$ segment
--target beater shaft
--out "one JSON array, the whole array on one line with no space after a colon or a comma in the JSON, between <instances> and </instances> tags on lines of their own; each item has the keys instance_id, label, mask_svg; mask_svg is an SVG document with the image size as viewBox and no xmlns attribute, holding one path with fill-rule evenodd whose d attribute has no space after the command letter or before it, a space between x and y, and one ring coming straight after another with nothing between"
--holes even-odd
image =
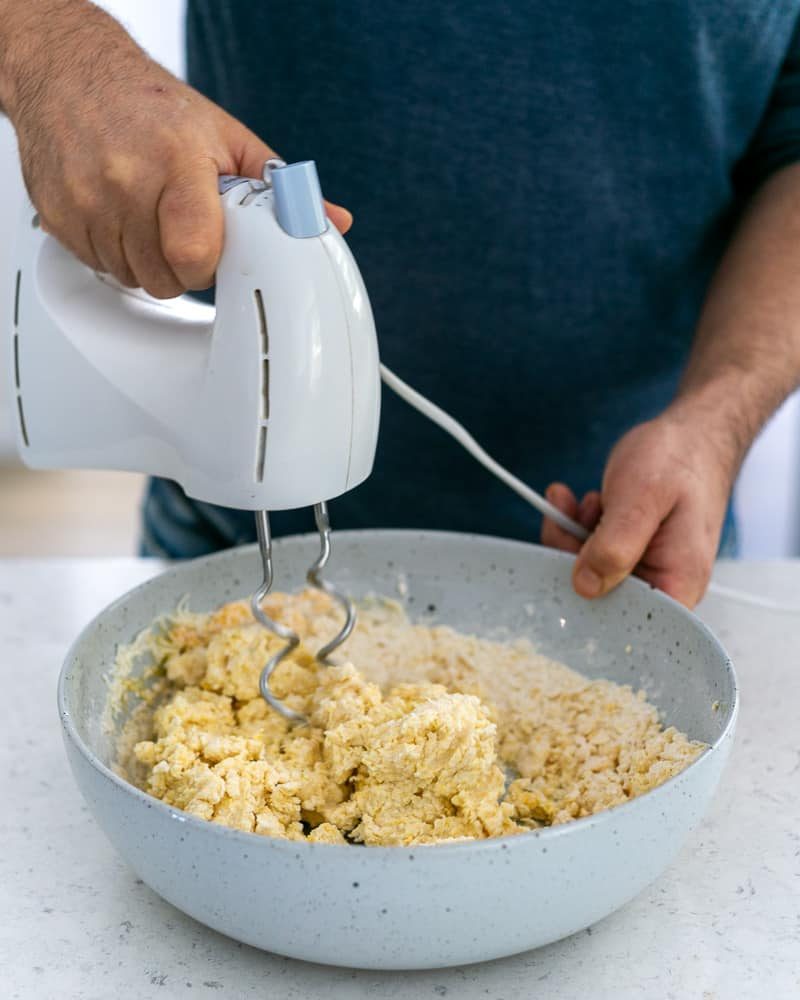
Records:
<instances>
[{"instance_id":1,"label":"beater shaft","mask_svg":"<svg viewBox=\"0 0 800 1000\"><path fill-rule=\"evenodd\" d=\"M307 572L307 582L312 586L325 592L341 606L346 616L345 622L339 633L315 654L320 662L327 662L329 655L349 637L356 623L356 611L353 602L332 584L322 579L320 574L327 564L331 555L330 526L327 503L323 501L314 506L315 521L320 536L321 548L319 557Z\"/></svg>"},{"instance_id":2,"label":"beater shaft","mask_svg":"<svg viewBox=\"0 0 800 1000\"><path fill-rule=\"evenodd\" d=\"M294 630L271 619L263 610L262 602L270 591L273 583L272 547L268 513L262 510L255 513L258 542L263 570L263 581L251 598L250 603L252 614L259 623L287 643L265 663L259 678L260 693L269 705L290 721L305 722L305 717L287 706L272 693L269 685L270 677L281 661L297 647L301 639ZM353 602L332 584L321 577L321 573L329 561L331 553L330 524L327 505L324 501L315 505L314 510L316 524L320 537L320 554L307 572L306 579L310 585L323 591L336 601L345 612L345 622L340 631L316 653L317 660L324 664L329 663L329 655L349 637L356 623L356 611Z\"/></svg>"},{"instance_id":3,"label":"beater shaft","mask_svg":"<svg viewBox=\"0 0 800 1000\"><path fill-rule=\"evenodd\" d=\"M284 704L272 694L269 685L270 677L279 664L300 642L299 636L291 629L269 618L263 610L261 603L271 589L273 582L273 573L270 529L267 511L257 511L255 515L258 541L263 570L263 580L261 585L251 598L250 604L253 616L260 624L281 638L286 640L286 645L271 657L262 669L259 680L260 693L267 703L290 721L304 721L304 717Z\"/></svg>"}]
</instances>

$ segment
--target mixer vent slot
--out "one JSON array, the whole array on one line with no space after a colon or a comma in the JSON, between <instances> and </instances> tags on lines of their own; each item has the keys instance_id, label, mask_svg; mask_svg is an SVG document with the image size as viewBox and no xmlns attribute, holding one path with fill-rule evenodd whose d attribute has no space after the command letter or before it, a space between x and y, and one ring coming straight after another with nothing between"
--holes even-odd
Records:
<instances>
[{"instance_id":1,"label":"mixer vent slot","mask_svg":"<svg viewBox=\"0 0 800 1000\"><path fill-rule=\"evenodd\" d=\"M267 427L262 424L259 429L258 444L256 467L256 480L259 484L263 482L265 462L266 447Z\"/></svg>"},{"instance_id":2,"label":"mixer vent slot","mask_svg":"<svg viewBox=\"0 0 800 1000\"><path fill-rule=\"evenodd\" d=\"M27 432L24 416L22 401L21 397L17 395L17 404L20 426L22 436L25 446L29 446L29 442Z\"/></svg>"},{"instance_id":3,"label":"mixer vent slot","mask_svg":"<svg viewBox=\"0 0 800 1000\"><path fill-rule=\"evenodd\" d=\"M269 419L269 393L268 389L269 383L269 360L263 357L262 362L262 419Z\"/></svg>"},{"instance_id":4,"label":"mixer vent slot","mask_svg":"<svg viewBox=\"0 0 800 1000\"><path fill-rule=\"evenodd\" d=\"M263 355L267 355L269 346L268 339L268 331L265 311L262 293L260 289L256 289L254 293L258 318L261 341L261 350Z\"/></svg>"},{"instance_id":5,"label":"mixer vent slot","mask_svg":"<svg viewBox=\"0 0 800 1000\"><path fill-rule=\"evenodd\" d=\"M266 422L269 417L270 404L269 381L269 361L268 357L269 343L266 313L261 289L254 289L254 296L259 329L260 343L261 373L261 421L259 430L256 459L256 480L259 484L263 481L265 462L267 429Z\"/></svg>"},{"instance_id":6,"label":"mixer vent slot","mask_svg":"<svg viewBox=\"0 0 800 1000\"><path fill-rule=\"evenodd\" d=\"M20 296L21 272L19 269L16 273L14 303L14 323L15 327L18 326L19 318L19 302Z\"/></svg>"},{"instance_id":7,"label":"mixer vent slot","mask_svg":"<svg viewBox=\"0 0 800 1000\"><path fill-rule=\"evenodd\" d=\"M18 329L21 279L21 270L17 270L15 280L14 303L13 359L17 409L20 431L24 445L28 448L29 442L21 395L20 369L19 358L19 333Z\"/></svg>"}]
</instances>

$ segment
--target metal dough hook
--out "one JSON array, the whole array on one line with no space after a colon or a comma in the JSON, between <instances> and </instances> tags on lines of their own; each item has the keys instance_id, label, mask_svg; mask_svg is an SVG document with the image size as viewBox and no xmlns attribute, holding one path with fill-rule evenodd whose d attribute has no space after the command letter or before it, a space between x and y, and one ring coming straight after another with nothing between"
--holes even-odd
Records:
<instances>
[{"instance_id":1,"label":"metal dough hook","mask_svg":"<svg viewBox=\"0 0 800 1000\"><path fill-rule=\"evenodd\" d=\"M272 694L269 685L270 677L278 665L300 642L300 638L293 630L270 619L263 610L261 603L273 586L273 572L271 546L271 536L267 511L257 511L255 515L258 541L263 569L263 580L261 585L251 598L250 605L253 616L260 624L282 639L286 640L286 645L270 658L263 668L259 678L260 693L267 703L290 721L304 721L304 717L284 704Z\"/></svg>"},{"instance_id":2,"label":"metal dough hook","mask_svg":"<svg viewBox=\"0 0 800 1000\"><path fill-rule=\"evenodd\" d=\"M273 583L273 572L271 546L271 536L267 511L262 510L255 513L258 540L263 569L263 579L261 585L251 598L250 603L253 616L262 626L286 641L285 645L270 658L262 669L259 679L260 693L269 705L290 721L305 722L305 717L287 706L271 692L269 685L271 675L283 659L297 647L301 639L293 629L274 621L265 614L261 603L270 591ZM353 602L328 581L323 580L320 574L327 564L331 555L330 524L326 502L320 502L314 506L315 521L320 537L321 546L319 556L306 573L307 583L331 596L345 611L345 623L337 635L316 653L317 661L327 664L329 655L348 638L356 623L356 611Z\"/></svg>"},{"instance_id":3,"label":"metal dough hook","mask_svg":"<svg viewBox=\"0 0 800 1000\"><path fill-rule=\"evenodd\" d=\"M346 617L344 625L337 635L317 652L316 657L320 662L327 663L329 655L350 636L356 623L356 611L353 602L333 585L321 578L320 573L328 563L331 554L330 525L327 503L323 501L314 506L315 521L320 536L321 548L319 557L307 572L306 581L312 586L323 591L335 600L344 610Z\"/></svg>"}]
</instances>

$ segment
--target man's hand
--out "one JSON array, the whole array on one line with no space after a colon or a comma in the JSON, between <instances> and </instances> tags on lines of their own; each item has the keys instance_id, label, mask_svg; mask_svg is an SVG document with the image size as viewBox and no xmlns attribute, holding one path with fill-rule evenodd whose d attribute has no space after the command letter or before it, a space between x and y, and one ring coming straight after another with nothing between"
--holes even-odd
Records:
<instances>
[{"instance_id":1,"label":"man's hand","mask_svg":"<svg viewBox=\"0 0 800 1000\"><path fill-rule=\"evenodd\" d=\"M91 268L110 273L127 286L140 286L159 299L211 285L223 243L223 219L217 179L222 173L259 177L265 161L276 153L240 123L151 60L112 18L84 0L37 0L24 4L0 2L0 102L16 129L25 182L45 228ZM347 210L327 204L330 220L344 233L353 221Z\"/></svg>"},{"instance_id":2,"label":"man's hand","mask_svg":"<svg viewBox=\"0 0 800 1000\"><path fill-rule=\"evenodd\" d=\"M573 572L575 590L588 599L605 594L633 572L691 608L701 599L711 574L735 469L732 449L722 448L684 415L667 411L660 417L636 427L621 439L611 453L603 478L602 491L588 493L579 504L571 490L563 484L551 484L546 497L566 514L578 520L594 534L582 545L553 522L545 519L542 531L543 543L579 554Z\"/></svg>"},{"instance_id":3,"label":"man's hand","mask_svg":"<svg viewBox=\"0 0 800 1000\"><path fill-rule=\"evenodd\" d=\"M800 385L800 163L783 168L767 180L753 198L711 284L676 398L661 416L630 431L614 448L604 472L602 494L590 493L579 505L569 489L554 483L547 493L551 502L595 532L582 546L550 522L544 522L543 542L578 553L574 575L575 589L586 598L604 594L632 571L691 607L701 598L709 578L729 494L744 456L764 423L788 395Z\"/></svg>"}]
</instances>

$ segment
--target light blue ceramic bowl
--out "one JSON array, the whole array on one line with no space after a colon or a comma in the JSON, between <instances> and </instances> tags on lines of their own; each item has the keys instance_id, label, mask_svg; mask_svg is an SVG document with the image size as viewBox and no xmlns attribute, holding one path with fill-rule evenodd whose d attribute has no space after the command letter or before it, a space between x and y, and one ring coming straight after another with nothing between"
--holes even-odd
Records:
<instances>
[{"instance_id":1,"label":"light blue ceramic bowl","mask_svg":"<svg viewBox=\"0 0 800 1000\"><path fill-rule=\"evenodd\" d=\"M435 619L476 634L530 636L540 650L587 674L644 687L667 721L711 747L684 772L635 800L595 816L536 832L500 839L405 849L301 844L238 832L179 813L128 784L110 771L115 739L101 725L107 692L106 677L119 643L126 643L188 593L192 609L205 610L249 593L260 578L256 549L244 548L181 564L123 596L86 627L69 652L59 681L59 704L67 751L76 780L97 822L136 873L160 895L201 922L245 943L293 957L331 964L380 969L427 968L487 960L537 947L587 927L617 909L660 875L706 811L729 752L738 710L734 670L721 644L689 611L639 581L630 579L603 601L588 603L577 597L570 587L571 558L548 549L494 538L443 533L371 531L336 534L330 576L357 597L372 593L397 596L399 578L407 582L407 607L412 618L435 606ZM276 588L298 586L316 552L317 538L300 536L276 544Z\"/></svg>"}]
</instances>

